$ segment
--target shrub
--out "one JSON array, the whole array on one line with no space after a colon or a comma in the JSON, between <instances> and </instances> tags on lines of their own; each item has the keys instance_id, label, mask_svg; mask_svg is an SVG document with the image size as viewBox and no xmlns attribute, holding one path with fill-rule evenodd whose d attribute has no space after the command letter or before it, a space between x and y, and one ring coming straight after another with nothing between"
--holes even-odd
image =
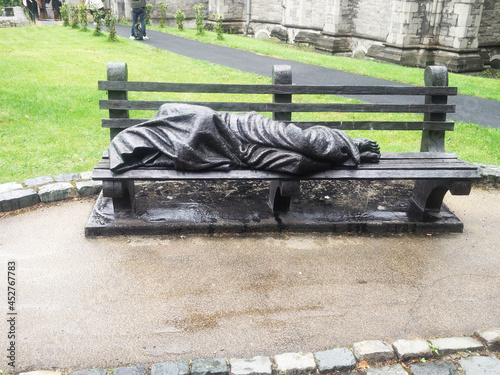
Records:
<instances>
[{"instance_id":1,"label":"shrub","mask_svg":"<svg viewBox=\"0 0 500 375\"><path fill-rule=\"evenodd\" d=\"M77 28L79 27L79 9L77 5L70 5L70 7L71 27L76 29Z\"/></svg>"},{"instance_id":2,"label":"shrub","mask_svg":"<svg viewBox=\"0 0 500 375\"><path fill-rule=\"evenodd\" d=\"M63 3L60 8L60 14L63 21L63 26L68 27L66 26L70 26L69 19L69 10L68 5L67 3Z\"/></svg>"},{"instance_id":3,"label":"shrub","mask_svg":"<svg viewBox=\"0 0 500 375\"><path fill-rule=\"evenodd\" d=\"M215 22L215 26L214 29L217 35L217 39L219 40L223 40L224 38L223 36L224 32L222 24L223 19L221 15L219 14L215 14L215 12L212 16Z\"/></svg>"},{"instance_id":4,"label":"shrub","mask_svg":"<svg viewBox=\"0 0 500 375\"><path fill-rule=\"evenodd\" d=\"M184 25L185 15L181 10L177 10L177 12L175 16L175 20L178 28L178 30L182 31L184 29Z\"/></svg>"},{"instance_id":5,"label":"shrub","mask_svg":"<svg viewBox=\"0 0 500 375\"><path fill-rule=\"evenodd\" d=\"M146 7L146 16L145 21L146 25L151 25L151 12L153 8L153 5L149 4L147 4Z\"/></svg>"},{"instance_id":6,"label":"shrub","mask_svg":"<svg viewBox=\"0 0 500 375\"><path fill-rule=\"evenodd\" d=\"M118 41L116 31L117 18L111 11L107 11L106 14L105 21L105 25L109 33L108 36L108 40L111 41Z\"/></svg>"},{"instance_id":7,"label":"shrub","mask_svg":"<svg viewBox=\"0 0 500 375\"><path fill-rule=\"evenodd\" d=\"M86 31L88 30L87 25L88 27L88 10L85 4L83 3L82 3L78 6L79 14L81 29L82 31Z\"/></svg>"},{"instance_id":8,"label":"shrub","mask_svg":"<svg viewBox=\"0 0 500 375\"><path fill-rule=\"evenodd\" d=\"M166 24L166 18L167 4L163 4L163 1L160 1L159 5L160 15L160 22L159 27L163 28Z\"/></svg>"},{"instance_id":9,"label":"shrub","mask_svg":"<svg viewBox=\"0 0 500 375\"><path fill-rule=\"evenodd\" d=\"M93 34L94 36L98 36L102 35L101 26L101 21L105 14L104 15L104 11L100 10L95 10L94 13L95 29Z\"/></svg>"},{"instance_id":10,"label":"shrub","mask_svg":"<svg viewBox=\"0 0 500 375\"><path fill-rule=\"evenodd\" d=\"M197 35L200 35L204 33L204 26L203 24L205 16L204 18L202 11L204 6L203 6L202 2L194 7L195 9L195 18L197 33Z\"/></svg>"}]
</instances>

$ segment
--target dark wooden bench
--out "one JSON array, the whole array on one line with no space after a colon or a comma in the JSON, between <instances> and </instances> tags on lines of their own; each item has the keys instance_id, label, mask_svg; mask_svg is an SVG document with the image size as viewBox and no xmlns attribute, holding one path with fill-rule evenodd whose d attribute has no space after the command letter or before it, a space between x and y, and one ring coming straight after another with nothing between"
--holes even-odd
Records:
<instances>
[{"instance_id":1,"label":"dark wooden bench","mask_svg":"<svg viewBox=\"0 0 500 375\"><path fill-rule=\"evenodd\" d=\"M103 197L112 197L115 211L134 209L135 190L133 182L146 180L154 181L190 180L270 180L269 206L275 212L294 210L290 200L299 194L301 180L415 180L412 198L415 205L423 212L438 214L441 209L444 196L448 191L455 195L466 195L470 193L472 182L481 177L477 167L458 159L454 153L445 152L445 131L454 131L454 123L446 120L447 113L454 113L455 107L447 103L449 96L457 94L457 88L448 86L448 73L445 67L428 67L425 71L425 87L293 85L290 66L273 66L273 81L272 85L139 82L128 81L127 65L123 63L108 63L107 81L99 81L98 88L108 92L108 100L100 100L100 109L109 110L109 118L102 119L102 126L110 129L111 140L121 130L147 120L129 117L130 110L158 110L159 106L169 100L129 100L128 92L251 94L268 94L273 100L265 103L245 102L189 102L195 104L203 105L222 112L246 112L251 111L271 113L275 120L290 122L295 112L349 113L361 112L372 113L415 113L424 114L421 121L293 121L300 127L324 125L344 130L380 130L421 131L421 152L405 153L383 153L378 164L363 164L357 167L337 167L323 172L298 176L254 170L247 170L191 172L161 169L137 169L118 174L111 172L106 151L94 170L93 179L103 181ZM407 104L362 104L293 102L292 97L300 94L303 101L309 94L346 96L355 95L377 95L407 97ZM408 99L416 96L422 98L419 105Z\"/></svg>"}]
</instances>

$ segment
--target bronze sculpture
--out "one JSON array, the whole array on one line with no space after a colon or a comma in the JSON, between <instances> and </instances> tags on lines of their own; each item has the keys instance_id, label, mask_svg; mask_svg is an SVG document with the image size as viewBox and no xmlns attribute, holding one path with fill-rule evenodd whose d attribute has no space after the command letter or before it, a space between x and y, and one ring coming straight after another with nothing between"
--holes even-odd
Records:
<instances>
[{"instance_id":1,"label":"bronze sculpture","mask_svg":"<svg viewBox=\"0 0 500 375\"><path fill-rule=\"evenodd\" d=\"M128 128L117 135L110 144L110 167L113 172L118 173L141 167L165 168L191 171L206 170L254 169L295 174L303 174L328 169L333 166L348 163L355 165L365 162L378 162L380 150L376 142L366 138L351 138L342 131L322 126L314 126L303 130L292 123L288 124L270 119L254 112L244 113L219 113L207 107L178 103L168 103L161 106L154 118L141 124Z\"/></svg>"}]
</instances>

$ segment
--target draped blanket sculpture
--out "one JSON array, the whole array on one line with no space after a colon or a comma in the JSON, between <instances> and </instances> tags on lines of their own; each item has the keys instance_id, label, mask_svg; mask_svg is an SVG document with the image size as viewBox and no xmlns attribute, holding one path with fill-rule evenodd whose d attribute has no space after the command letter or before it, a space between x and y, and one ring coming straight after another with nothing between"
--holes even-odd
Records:
<instances>
[{"instance_id":1,"label":"draped blanket sculpture","mask_svg":"<svg viewBox=\"0 0 500 375\"><path fill-rule=\"evenodd\" d=\"M165 168L191 171L208 170L254 169L295 174L301 174L328 169L332 166L350 161L357 166L361 161L377 162L380 155L379 147L374 141L364 138L351 139L342 131L322 126L314 126L304 130L294 125L275 121L254 112L246 113L220 113L206 107L177 103L163 104L153 119L127 129L118 134L111 143L109 148L110 168L113 172L118 173L141 167Z\"/></svg>"}]
</instances>

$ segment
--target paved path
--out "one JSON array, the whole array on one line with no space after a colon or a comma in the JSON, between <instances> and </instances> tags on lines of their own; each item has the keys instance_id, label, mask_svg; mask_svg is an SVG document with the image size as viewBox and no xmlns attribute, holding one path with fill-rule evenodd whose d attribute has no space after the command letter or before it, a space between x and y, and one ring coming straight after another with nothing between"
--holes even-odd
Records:
<instances>
[{"instance_id":1,"label":"paved path","mask_svg":"<svg viewBox=\"0 0 500 375\"><path fill-rule=\"evenodd\" d=\"M143 42L152 46L185 56L218 64L239 70L264 76L270 76L272 71L272 65L280 64L292 65L293 81L298 84L310 83L315 84L358 85L381 85L404 86L400 83L374 78L308 64L261 55L251 52L194 41L163 33L150 30L148 32L149 40ZM451 98L450 104L457 104L457 113L449 116L451 120L477 124L488 127L500 128L500 102L496 101L461 95ZM357 96L358 99L374 103L394 103L394 98L388 98L381 96ZM124 37L130 36L130 26L117 25L117 34Z\"/></svg>"},{"instance_id":2,"label":"paved path","mask_svg":"<svg viewBox=\"0 0 500 375\"><path fill-rule=\"evenodd\" d=\"M7 261L16 261L16 339L18 370L60 368L121 367L127 364L149 364L168 360L219 357L231 358L326 350L376 338L391 343L399 339L433 338L472 335L475 330L500 327L498 304L500 300L500 258L497 253L500 203L498 190L473 189L471 196L446 196L446 204L465 222L464 234L370 236L297 234L269 235L245 237L175 236L142 236L88 239L84 237L84 227L94 203L93 199L46 205L30 212L0 217L0 262L6 271ZM7 307L7 276L5 271L0 293L4 298L4 315ZM0 356L0 368L6 369L6 356ZM7 327L5 314L3 333ZM5 333L3 349L7 349Z\"/></svg>"}]
</instances>

